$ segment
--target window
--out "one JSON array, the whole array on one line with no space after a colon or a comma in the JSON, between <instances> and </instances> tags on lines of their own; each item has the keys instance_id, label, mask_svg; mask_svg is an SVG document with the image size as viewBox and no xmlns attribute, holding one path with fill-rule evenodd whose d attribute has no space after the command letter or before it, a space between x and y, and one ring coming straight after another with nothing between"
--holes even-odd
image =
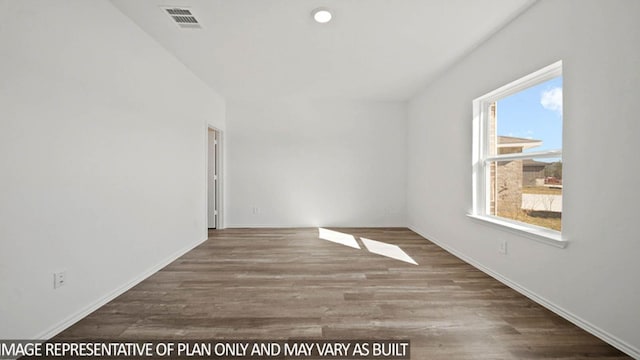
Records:
<instances>
[{"instance_id":1,"label":"window","mask_svg":"<svg viewBox=\"0 0 640 360\"><path fill-rule=\"evenodd\" d=\"M562 168L562 62L560 61L495 90L473 101L474 122L473 139L473 202L472 217L498 224L512 230L518 231L546 241L561 242L562 196L563 189Z\"/></svg>"}]
</instances>

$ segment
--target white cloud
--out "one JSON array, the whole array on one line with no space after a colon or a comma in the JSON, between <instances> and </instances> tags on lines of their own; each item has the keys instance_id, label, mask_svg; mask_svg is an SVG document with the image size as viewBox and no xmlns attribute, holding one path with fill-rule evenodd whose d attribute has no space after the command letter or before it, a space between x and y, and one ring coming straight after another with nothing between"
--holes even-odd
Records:
<instances>
[{"instance_id":1,"label":"white cloud","mask_svg":"<svg viewBox=\"0 0 640 360\"><path fill-rule=\"evenodd\" d=\"M542 92L540 102L542 106L546 109L557 112L560 115L562 115L562 110L563 106L562 99L562 87L556 87Z\"/></svg>"}]
</instances>

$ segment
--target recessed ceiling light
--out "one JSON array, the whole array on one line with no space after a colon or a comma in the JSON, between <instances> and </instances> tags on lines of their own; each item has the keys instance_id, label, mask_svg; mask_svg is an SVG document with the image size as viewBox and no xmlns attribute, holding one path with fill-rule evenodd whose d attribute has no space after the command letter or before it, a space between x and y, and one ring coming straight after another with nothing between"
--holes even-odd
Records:
<instances>
[{"instance_id":1,"label":"recessed ceiling light","mask_svg":"<svg viewBox=\"0 0 640 360\"><path fill-rule=\"evenodd\" d=\"M330 11L326 8L317 8L312 11L312 15L315 21L319 23L327 23L332 19L332 15Z\"/></svg>"}]
</instances>

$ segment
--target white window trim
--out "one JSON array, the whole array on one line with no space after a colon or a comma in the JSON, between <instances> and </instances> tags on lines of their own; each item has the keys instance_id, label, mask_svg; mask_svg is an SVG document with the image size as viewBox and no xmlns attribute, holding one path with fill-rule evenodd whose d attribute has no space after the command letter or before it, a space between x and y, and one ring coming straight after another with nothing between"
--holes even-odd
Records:
<instances>
[{"instance_id":1,"label":"white window trim","mask_svg":"<svg viewBox=\"0 0 640 360\"><path fill-rule=\"evenodd\" d=\"M496 161L538 158L545 158L562 157L562 150L557 150L487 156L489 149L486 135L488 131L488 116L490 104L503 98L541 83L562 75L562 61L557 62L499 88L485 95L473 100L473 120L472 175L472 209L469 217L511 232L548 244L562 248L566 247L568 240L563 237L561 232L496 216L490 215L488 209L489 204L486 198L490 181L487 164Z\"/></svg>"}]
</instances>

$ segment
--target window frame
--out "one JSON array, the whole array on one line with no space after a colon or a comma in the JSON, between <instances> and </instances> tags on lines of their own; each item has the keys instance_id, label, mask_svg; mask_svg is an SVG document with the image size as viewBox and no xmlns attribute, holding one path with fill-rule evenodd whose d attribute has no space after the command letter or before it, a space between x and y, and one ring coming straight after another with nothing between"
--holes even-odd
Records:
<instances>
[{"instance_id":1,"label":"window frame","mask_svg":"<svg viewBox=\"0 0 640 360\"><path fill-rule=\"evenodd\" d=\"M495 162L513 160L548 158L562 158L562 149L543 151L490 155L489 142L489 111L491 104L508 96L562 75L562 62L561 60L514 81L473 100L473 120L472 169L472 208L468 216L507 231L513 232L538 241L563 248L567 246L567 239L563 237L562 232L535 225L517 221L491 214L490 209L490 163Z\"/></svg>"}]
</instances>

